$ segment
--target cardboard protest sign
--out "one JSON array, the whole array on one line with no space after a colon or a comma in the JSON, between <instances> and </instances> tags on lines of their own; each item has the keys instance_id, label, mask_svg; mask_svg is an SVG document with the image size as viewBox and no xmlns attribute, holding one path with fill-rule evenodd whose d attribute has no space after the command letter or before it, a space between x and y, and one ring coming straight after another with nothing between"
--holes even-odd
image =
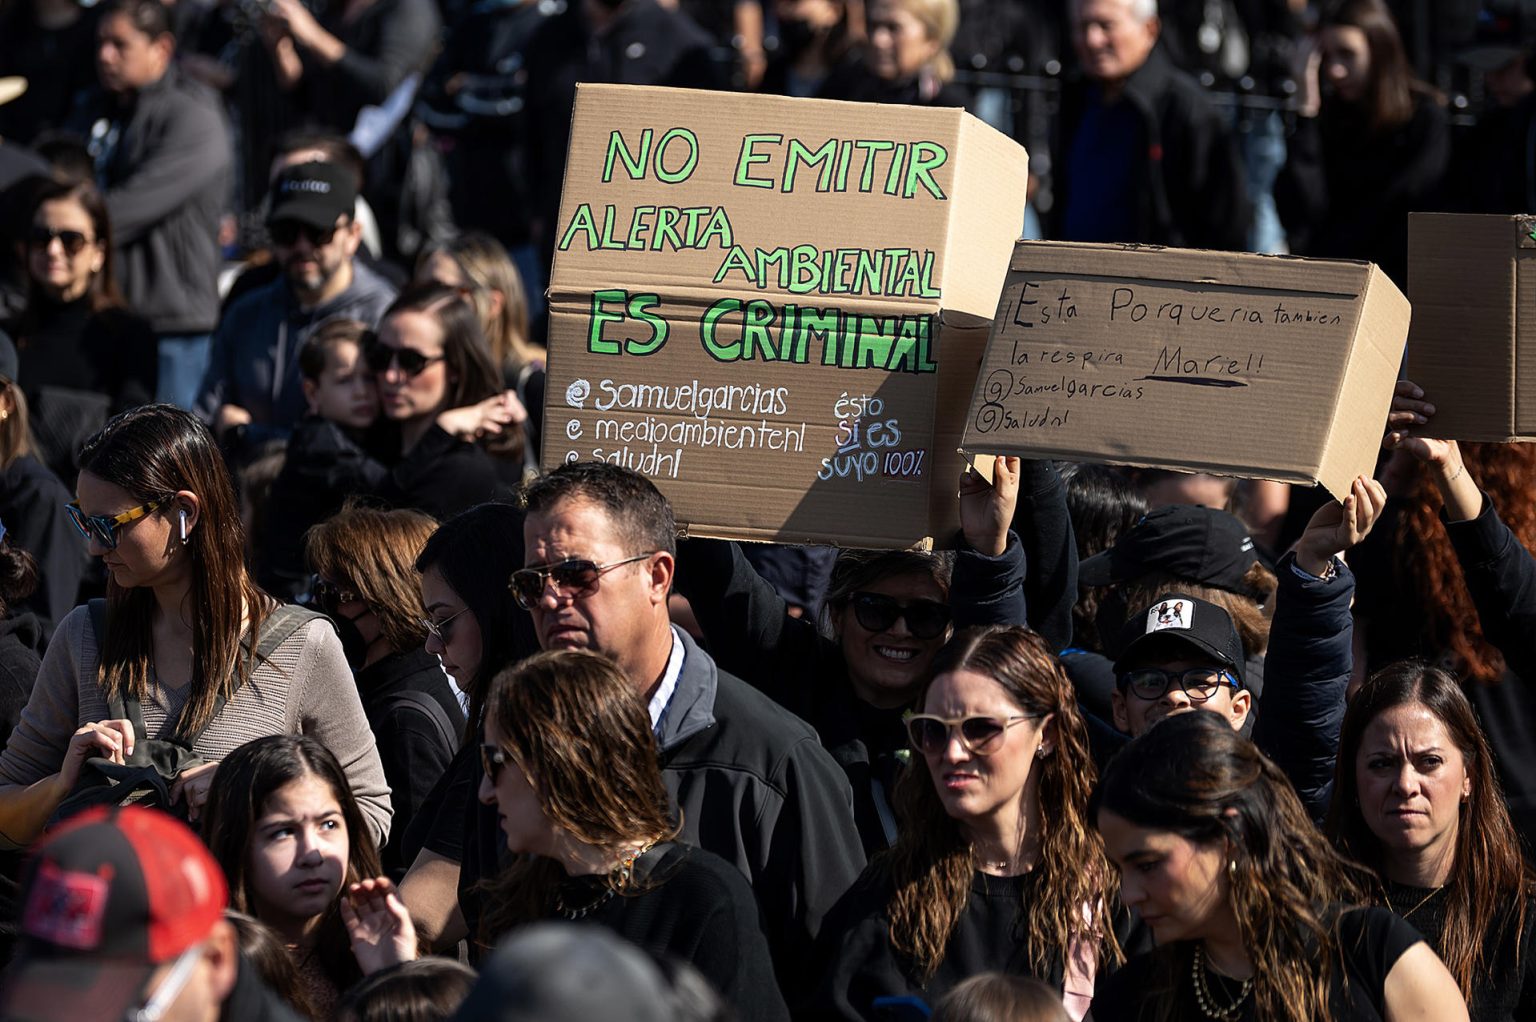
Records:
<instances>
[{"instance_id":1,"label":"cardboard protest sign","mask_svg":"<svg viewBox=\"0 0 1536 1022\"><path fill-rule=\"evenodd\" d=\"M1536 274L1536 216L1411 214L1409 218L1409 294L1415 310L1408 343L1407 376L1422 386L1437 412L1429 424L1418 431L1440 438L1476 441L1536 440Z\"/></svg>"},{"instance_id":2,"label":"cardboard protest sign","mask_svg":"<svg viewBox=\"0 0 1536 1022\"><path fill-rule=\"evenodd\" d=\"M1020 242L1016 247L971 405L963 442L966 450L1189 470L1310 484L1319 481L1341 498L1356 475L1372 473L1408 328L1409 304L1386 276L1369 263L1113 245Z\"/></svg>"},{"instance_id":3,"label":"cardboard protest sign","mask_svg":"<svg viewBox=\"0 0 1536 1022\"><path fill-rule=\"evenodd\" d=\"M570 460L600 459L632 467L650 477L673 503L680 525L694 535L901 548L945 540L953 529L963 412L1024 208L1028 157L1020 146L957 109L926 109L624 86L579 87L550 288L551 325L544 449L546 467Z\"/></svg>"}]
</instances>

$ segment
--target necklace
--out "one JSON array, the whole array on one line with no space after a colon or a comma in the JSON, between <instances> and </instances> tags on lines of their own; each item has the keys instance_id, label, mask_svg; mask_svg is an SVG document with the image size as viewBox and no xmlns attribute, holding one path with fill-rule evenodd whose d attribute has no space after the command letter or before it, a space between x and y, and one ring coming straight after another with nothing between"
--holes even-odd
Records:
<instances>
[{"instance_id":1,"label":"necklace","mask_svg":"<svg viewBox=\"0 0 1536 1022\"><path fill-rule=\"evenodd\" d=\"M1241 1016L1241 1007L1248 997L1253 987L1253 977L1243 980L1237 998L1225 1007L1218 1007L1209 985L1204 948L1197 944L1194 951L1192 969L1193 986L1198 1006L1206 1017L1227 1022L1232 1022Z\"/></svg>"},{"instance_id":2,"label":"necklace","mask_svg":"<svg viewBox=\"0 0 1536 1022\"><path fill-rule=\"evenodd\" d=\"M605 886L598 896L586 904L578 907L573 908L566 903L563 891L557 889L555 896L555 908L559 915L565 919L573 921L582 919L614 896L615 892L614 888L610 886Z\"/></svg>"},{"instance_id":3,"label":"necklace","mask_svg":"<svg viewBox=\"0 0 1536 1022\"><path fill-rule=\"evenodd\" d=\"M1383 886L1382 892L1388 908L1405 921L1415 912L1443 890L1443 885L1431 890L1411 908L1406 911L1399 911L1393 904L1389 894Z\"/></svg>"},{"instance_id":4,"label":"necklace","mask_svg":"<svg viewBox=\"0 0 1536 1022\"><path fill-rule=\"evenodd\" d=\"M653 847L656 842L652 841L643 846L626 850L623 854L614 872L617 874L617 882L611 880L597 896L587 904L575 907L568 905L565 899L563 890L557 887L555 894L555 908L558 914L566 919L574 921L585 917L612 898L620 885L628 885L633 875L633 867L638 858Z\"/></svg>"}]
</instances>

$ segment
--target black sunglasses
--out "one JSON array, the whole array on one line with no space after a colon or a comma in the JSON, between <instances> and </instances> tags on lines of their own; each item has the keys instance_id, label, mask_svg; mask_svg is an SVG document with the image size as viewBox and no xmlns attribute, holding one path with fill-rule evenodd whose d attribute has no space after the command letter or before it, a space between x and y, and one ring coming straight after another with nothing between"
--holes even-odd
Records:
<instances>
[{"instance_id":1,"label":"black sunglasses","mask_svg":"<svg viewBox=\"0 0 1536 1022\"><path fill-rule=\"evenodd\" d=\"M366 349L364 360L369 369L376 374L381 374L387 371L393 363L408 377L413 378L421 373L430 365L445 359L445 355L428 356L410 348L396 348L377 342Z\"/></svg>"},{"instance_id":2,"label":"black sunglasses","mask_svg":"<svg viewBox=\"0 0 1536 1022\"><path fill-rule=\"evenodd\" d=\"M899 618L905 620L908 629L915 638L932 639L943 635L951 621L951 610L946 604L926 599L917 599L904 604L887 595L867 592L858 592L853 595L852 604L856 620L866 630L876 633L888 631Z\"/></svg>"},{"instance_id":3,"label":"black sunglasses","mask_svg":"<svg viewBox=\"0 0 1536 1022\"><path fill-rule=\"evenodd\" d=\"M55 239L59 240L67 255L72 256L79 254L92 240L85 234L79 231L68 229L56 229L41 225L33 225L28 235L28 240L33 249L46 250Z\"/></svg>"},{"instance_id":4,"label":"black sunglasses","mask_svg":"<svg viewBox=\"0 0 1536 1022\"><path fill-rule=\"evenodd\" d=\"M498 783L501 770L509 760L508 754L498 746L487 743L480 746L481 761L484 773L493 786Z\"/></svg>"},{"instance_id":5,"label":"black sunglasses","mask_svg":"<svg viewBox=\"0 0 1536 1022\"><path fill-rule=\"evenodd\" d=\"M554 564L517 570L510 577L509 586L518 604L526 610L532 610L543 596L548 580L552 580L560 598L582 598L596 591L601 576L618 567L646 559L653 555L654 551L601 565L588 559L569 559Z\"/></svg>"},{"instance_id":6,"label":"black sunglasses","mask_svg":"<svg viewBox=\"0 0 1536 1022\"><path fill-rule=\"evenodd\" d=\"M1237 691L1240 687L1234 675L1222 668L1198 667L1175 672L1150 667L1130 670L1120 675L1119 684L1143 700L1159 700L1176 682L1192 702L1200 703L1212 698L1224 684Z\"/></svg>"},{"instance_id":7,"label":"black sunglasses","mask_svg":"<svg viewBox=\"0 0 1536 1022\"><path fill-rule=\"evenodd\" d=\"M333 239L337 229L333 226L328 228L317 228L311 225L289 220L284 220L268 224L268 232L273 242L281 247L293 247L301 236L305 238L311 246L316 248L328 245Z\"/></svg>"},{"instance_id":8,"label":"black sunglasses","mask_svg":"<svg viewBox=\"0 0 1536 1022\"><path fill-rule=\"evenodd\" d=\"M319 607L334 609L345 603L361 600L357 593L328 580L316 576L313 580L310 588L310 592L313 602Z\"/></svg>"}]
</instances>

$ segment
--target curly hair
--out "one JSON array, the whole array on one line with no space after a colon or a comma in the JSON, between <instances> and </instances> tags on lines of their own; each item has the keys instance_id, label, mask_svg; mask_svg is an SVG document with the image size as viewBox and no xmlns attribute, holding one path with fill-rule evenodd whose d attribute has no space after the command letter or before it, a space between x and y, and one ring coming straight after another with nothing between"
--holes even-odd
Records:
<instances>
[{"instance_id":1,"label":"curly hair","mask_svg":"<svg viewBox=\"0 0 1536 1022\"><path fill-rule=\"evenodd\" d=\"M940 652L933 663L933 678L958 670L974 671L997 681L1012 702L1029 712L1053 715L1057 739L1052 755L1038 758L1040 817L1026 824L1041 834L1038 893L1024 907L1024 944L1030 968L1038 975L1049 975L1053 956L1064 954L1073 940L1087 940L1115 962L1122 957L1107 916L1118 889L1099 834L1090 824L1085 810L1095 775L1084 724L1070 681L1044 639L1025 628L995 626L966 630ZM895 891L887 908L892 945L907 958L923 982L935 973L968 899L977 862L974 848L940 800L930 770L912 768L904 772L894 791L901 836L883 858Z\"/></svg>"},{"instance_id":2,"label":"curly hair","mask_svg":"<svg viewBox=\"0 0 1536 1022\"><path fill-rule=\"evenodd\" d=\"M1168 716L1126 747L1107 767L1089 806L1095 818L1107 810L1137 827L1169 832L1201 845L1225 845L1231 858L1228 901L1244 946L1254 965L1255 1018L1324 1022L1329 1016L1328 991L1339 939L1331 906L1359 903L1370 878L1367 871L1344 858L1314 826L1283 772L1217 714L1195 711ZM1186 940L1159 947L1147 993L1160 1022L1174 1019L1178 985L1190 972L1195 941Z\"/></svg>"},{"instance_id":3,"label":"curly hair","mask_svg":"<svg viewBox=\"0 0 1536 1022\"><path fill-rule=\"evenodd\" d=\"M1440 519L1441 499L1437 486L1424 466L1416 462L1414 479L1398 529L1394 572L1399 590L1416 594L1422 620L1420 633L1434 654L1449 652L1457 659L1457 672L1465 679L1488 684L1498 680L1506 668L1502 654L1485 639L1458 560ZM1526 549L1536 549L1536 444L1467 443L1460 446L1467 469L1489 495L1504 521Z\"/></svg>"}]
</instances>

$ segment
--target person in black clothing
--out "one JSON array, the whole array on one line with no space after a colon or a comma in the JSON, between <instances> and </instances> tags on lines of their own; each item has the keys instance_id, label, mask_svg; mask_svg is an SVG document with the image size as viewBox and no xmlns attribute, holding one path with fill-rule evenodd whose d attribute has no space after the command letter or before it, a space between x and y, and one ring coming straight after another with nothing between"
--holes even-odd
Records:
<instances>
[{"instance_id":1,"label":"person in black clothing","mask_svg":"<svg viewBox=\"0 0 1536 1022\"><path fill-rule=\"evenodd\" d=\"M491 360L474 309L455 290L429 283L411 287L392 304L381 321L377 336L365 353L365 361L376 376L384 417L400 429L399 455L377 492L390 505L420 509L442 520L504 492L491 457L479 446L444 429L439 419L443 412L489 401L511 405L502 393L500 376Z\"/></svg>"},{"instance_id":2,"label":"person in black clothing","mask_svg":"<svg viewBox=\"0 0 1536 1022\"><path fill-rule=\"evenodd\" d=\"M1103 1022L1220 1017L1231 1020L1285 1019L1300 1022L1399 1022L1407 1019L1466 1020L1466 1006L1449 971L1412 927L1383 908L1355 908L1369 879L1364 870L1339 854L1313 826L1281 771L1214 714L1186 713L1167 718L1135 741L1109 764L1089 807L1121 876L1120 897L1149 925L1158 946L1099 983L1088 1018Z\"/></svg>"},{"instance_id":3,"label":"person in black clothing","mask_svg":"<svg viewBox=\"0 0 1536 1022\"><path fill-rule=\"evenodd\" d=\"M43 639L40 623L32 613L24 611L12 614L11 607L31 594L37 583L37 566L31 555L11 544L4 526L0 521L0 750L2 750L29 699L41 662Z\"/></svg>"},{"instance_id":4,"label":"person in black clothing","mask_svg":"<svg viewBox=\"0 0 1536 1022\"><path fill-rule=\"evenodd\" d=\"M769 56L764 73L756 90L764 93L799 97L816 96L829 75L844 63L855 59L849 5L843 0L776 0L773 6L775 16L777 45Z\"/></svg>"},{"instance_id":5,"label":"person in black clothing","mask_svg":"<svg viewBox=\"0 0 1536 1022\"><path fill-rule=\"evenodd\" d=\"M830 638L811 617L791 616L789 604L756 572L739 545L718 541L685 540L681 543L676 589L689 600L715 661L811 725L848 777L854 793L855 817L866 856L889 847L896 840L896 822L890 804L907 738L900 718L919 692L934 657L957 625L1023 623L1025 611L1021 585L1025 560L1020 539L1010 531L1021 475L1018 459L997 459L990 485L969 469L961 479L960 518L964 526L955 555L907 551L843 553L835 564L823 612Z\"/></svg>"},{"instance_id":6,"label":"person in black clothing","mask_svg":"<svg viewBox=\"0 0 1536 1022\"><path fill-rule=\"evenodd\" d=\"M1128 936L1124 918L1115 919L1113 872L1085 810L1095 773L1072 687L1044 640L1023 628L993 628L965 631L939 653L917 714L905 721L913 748L923 763L905 771L896 789L901 826L894 850L874 863L826 920L821 953L829 964L814 1006L820 1018L879 1019L875 998L918 994L935 999L971 975L998 969L1049 981L1079 1018L1093 994L1095 973L1121 960L1120 939Z\"/></svg>"},{"instance_id":7,"label":"person in black clothing","mask_svg":"<svg viewBox=\"0 0 1536 1022\"><path fill-rule=\"evenodd\" d=\"M958 0L873 0L866 6L868 38L861 61L838 65L823 83L817 94L822 98L929 106L964 106L965 94L953 84L955 69L949 50L959 24Z\"/></svg>"},{"instance_id":8,"label":"person in black clothing","mask_svg":"<svg viewBox=\"0 0 1536 1022\"><path fill-rule=\"evenodd\" d=\"M336 623L380 756L394 811L390 840L379 850L387 874L398 881L409 864L400 853L407 830L457 753L465 723L464 712L438 659L423 648L427 633L415 561L437 525L428 515L408 510L382 510L351 505L307 532L304 558L315 575L312 602Z\"/></svg>"},{"instance_id":9,"label":"person in black clothing","mask_svg":"<svg viewBox=\"0 0 1536 1022\"><path fill-rule=\"evenodd\" d=\"M1448 672L1416 662L1403 662L1375 674L1350 701L1339 746L1337 778L1328 829L1342 853L1371 867L1378 880L1372 899L1415 926L1446 963L1465 997L1473 1022L1510 1022L1536 1016L1536 875L1526 861L1493 772L1493 752L1459 683Z\"/></svg>"},{"instance_id":10,"label":"person in black clothing","mask_svg":"<svg viewBox=\"0 0 1536 1022\"><path fill-rule=\"evenodd\" d=\"M1320 26L1320 51L1314 51L1300 80L1299 118L1276 189L1276 201L1294 254L1364 259L1378 264L1401 288L1406 288L1408 212L1432 209L1450 162L1449 118L1435 93L1413 78L1396 25L1384 0L1345 0L1324 13Z\"/></svg>"},{"instance_id":11,"label":"person in black clothing","mask_svg":"<svg viewBox=\"0 0 1536 1022\"><path fill-rule=\"evenodd\" d=\"M93 8L70 0L25 0L7 5L0 13L0 74L22 76L27 82L26 92L0 107L0 137L31 145L41 133L62 124L78 99L95 85L96 18Z\"/></svg>"},{"instance_id":12,"label":"person in black clothing","mask_svg":"<svg viewBox=\"0 0 1536 1022\"><path fill-rule=\"evenodd\" d=\"M26 312L13 327L39 458L71 489L76 477L75 456L80 446L118 412L152 401L156 392L157 362L155 339L149 325L126 308L114 273L112 233L106 205L93 183L48 183L39 189L29 215L27 246L29 294Z\"/></svg>"}]
</instances>

